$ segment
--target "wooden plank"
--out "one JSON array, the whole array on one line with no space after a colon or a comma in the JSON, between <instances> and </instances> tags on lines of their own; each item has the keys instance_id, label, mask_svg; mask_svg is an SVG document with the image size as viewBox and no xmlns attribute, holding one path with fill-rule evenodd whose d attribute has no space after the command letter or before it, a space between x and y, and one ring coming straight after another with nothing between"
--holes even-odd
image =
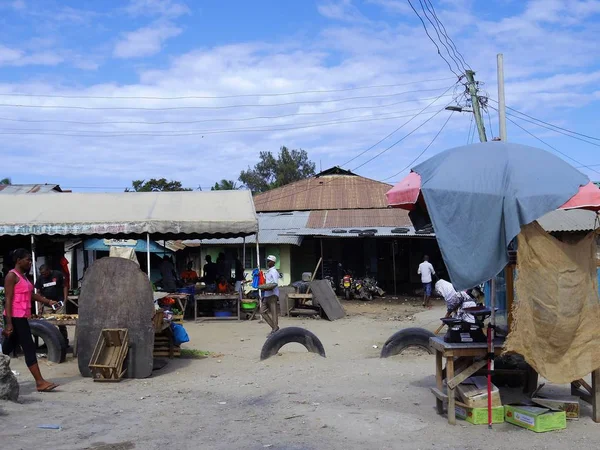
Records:
<instances>
[{"instance_id":1,"label":"wooden plank","mask_svg":"<svg viewBox=\"0 0 600 450\"><path fill-rule=\"evenodd\" d=\"M441 402L443 404L444 401L448 401L448 396L440 390L437 388L430 388L431 392L433 393L437 400ZM437 411L441 414L443 413L443 411L441 412Z\"/></svg>"},{"instance_id":2,"label":"wooden plank","mask_svg":"<svg viewBox=\"0 0 600 450\"><path fill-rule=\"evenodd\" d=\"M486 360L480 360L465 369L457 375L450 379L448 379L447 384L449 388L454 389L461 383L463 382L472 375L479 370L485 366L487 362Z\"/></svg>"},{"instance_id":3,"label":"wooden plank","mask_svg":"<svg viewBox=\"0 0 600 450\"><path fill-rule=\"evenodd\" d=\"M333 321L345 317L345 311L330 284L328 280L317 280L311 282L310 286L312 287L313 293L313 298L317 301L324 312L329 321Z\"/></svg>"},{"instance_id":4,"label":"wooden plank","mask_svg":"<svg viewBox=\"0 0 600 450\"><path fill-rule=\"evenodd\" d=\"M452 425L456 425L455 404L455 389L448 387L448 423ZM454 361L452 357L446 359L446 367L447 379L454 379Z\"/></svg>"},{"instance_id":5,"label":"wooden plank","mask_svg":"<svg viewBox=\"0 0 600 450\"><path fill-rule=\"evenodd\" d=\"M441 392L443 388L443 357L441 352L436 351L436 386L437 390ZM436 403L436 407L438 414L443 414L443 401L437 398Z\"/></svg>"},{"instance_id":6,"label":"wooden plank","mask_svg":"<svg viewBox=\"0 0 600 450\"><path fill-rule=\"evenodd\" d=\"M592 417L594 422L599 423L600 421L600 368L592 372L592 400L593 412Z\"/></svg>"}]
</instances>

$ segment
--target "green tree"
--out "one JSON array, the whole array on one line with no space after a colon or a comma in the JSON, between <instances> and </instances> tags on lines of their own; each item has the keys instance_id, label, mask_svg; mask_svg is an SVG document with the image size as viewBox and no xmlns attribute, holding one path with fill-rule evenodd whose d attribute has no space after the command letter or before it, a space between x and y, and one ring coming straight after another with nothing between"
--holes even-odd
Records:
<instances>
[{"instance_id":1,"label":"green tree","mask_svg":"<svg viewBox=\"0 0 600 450\"><path fill-rule=\"evenodd\" d=\"M211 191L224 190L237 190L241 187L235 181L231 180L222 179L221 181L216 183L212 188L211 186Z\"/></svg>"},{"instance_id":2,"label":"green tree","mask_svg":"<svg viewBox=\"0 0 600 450\"><path fill-rule=\"evenodd\" d=\"M132 181L132 188L126 188L125 192L149 192L172 191L191 191L192 189L187 188L183 188L181 181L168 181L164 178L160 179L140 180L136 180Z\"/></svg>"},{"instance_id":3,"label":"green tree","mask_svg":"<svg viewBox=\"0 0 600 450\"><path fill-rule=\"evenodd\" d=\"M0 185L10 185L12 184L11 179L7 177L7 178L0 179Z\"/></svg>"},{"instance_id":4,"label":"green tree","mask_svg":"<svg viewBox=\"0 0 600 450\"><path fill-rule=\"evenodd\" d=\"M264 192L284 185L310 177L315 175L315 163L309 160L307 152L301 149L295 150L289 150L286 146L282 146L276 158L271 152L260 152L260 162L255 165L251 170L250 166L247 171L242 171L240 175L239 180L255 194Z\"/></svg>"}]
</instances>

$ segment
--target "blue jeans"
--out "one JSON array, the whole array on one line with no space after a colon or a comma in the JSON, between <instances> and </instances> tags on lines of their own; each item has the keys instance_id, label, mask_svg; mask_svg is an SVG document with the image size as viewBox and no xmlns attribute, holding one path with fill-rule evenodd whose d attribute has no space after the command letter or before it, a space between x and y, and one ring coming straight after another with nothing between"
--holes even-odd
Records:
<instances>
[{"instance_id":1,"label":"blue jeans","mask_svg":"<svg viewBox=\"0 0 600 450\"><path fill-rule=\"evenodd\" d=\"M432 282L428 282L430 283L423 283L423 287L425 292L426 297L430 297L432 293Z\"/></svg>"}]
</instances>

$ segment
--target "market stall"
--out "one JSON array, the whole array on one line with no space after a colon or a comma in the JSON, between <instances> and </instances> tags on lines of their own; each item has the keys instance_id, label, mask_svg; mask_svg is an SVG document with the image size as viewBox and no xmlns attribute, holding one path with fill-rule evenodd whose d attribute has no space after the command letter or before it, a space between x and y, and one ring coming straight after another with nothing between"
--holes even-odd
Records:
<instances>
[{"instance_id":1,"label":"market stall","mask_svg":"<svg viewBox=\"0 0 600 450\"><path fill-rule=\"evenodd\" d=\"M258 233L258 222L250 191L220 191L216 192L160 192L104 194L74 193L58 195L0 195L0 209L6 213L0 220L0 238L17 238L27 236L30 240L34 261L36 240L66 240L72 238L131 239L136 240L136 247L142 239L147 253L147 266L141 268L150 277L150 262L151 240L171 240L244 237ZM127 318L123 318L123 327L127 326ZM68 301L77 301L75 297Z\"/></svg>"},{"instance_id":2,"label":"market stall","mask_svg":"<svg viewBox=\"0 0 600 450\"><path fill-rule=\"evenodd\" d=\"M387 193L389 206L407 209L416 228L432 224L453 285L458 292L492 280L490 308L481 308L480 312L491 316L487 329L487 343L482 324L467 324L462 320L447 319L448 332L444 338L431 338L430 344L436 353L436 373L437 387L433 390L440 414L443 400L448 402L448 421L455 424L455 389L469 377L487 366L488 385L487 394L490 427L492 422L491 377L494 372L492 355L508 351L523 354L532 371L538 372L551 382L564 383L566 374L570 381L579 382L581 377L592 373L592 385L586 398L594 404L593 420L600 421L600 375L600 355L593 349L582 352L586 344L597 337L597 326L581 326L590 318L599 319L598 293L595 284L595 247L593 253L591 237L577 248L552 242L535 221L552 210L577 208L600 210L600 190L584 175L559 158L540 149L498 142L460 147L445 151L415 167L408 176ZM517 262L521 260L516 302L520 307L512 311L521 327L512 326L505 342L506 333L500 333L495 339L495 276L515 263L508 248L514 246L518 235L519 243ZM556 292L573 294L568 309ZM586 319L568 321L581 308L587 312ZM537 386L537 377L528 373L529 391ZM467 358L459 370L455 367L460 358ZM570 357L557 356L558 347ZM442 358L446 358L445 378L442 369ZM568 333L558 332L564 325ZM445 383L448 392L441 392ZM541 309L552 314L540 314ZM466 177L465 167L470 167Z\"/></svg>"}]
</instances>

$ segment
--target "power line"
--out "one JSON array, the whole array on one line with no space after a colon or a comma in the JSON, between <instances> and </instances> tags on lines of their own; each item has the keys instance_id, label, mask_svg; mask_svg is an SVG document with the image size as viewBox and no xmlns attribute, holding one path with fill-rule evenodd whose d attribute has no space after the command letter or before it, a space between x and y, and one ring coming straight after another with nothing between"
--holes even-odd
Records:
<instances>
[{"instance_id":1,"label":"power line","mask_svg":"<svg viewBox=\"0 0 600 450\"><path fill-rule=\"evenodd\" d=\"M423 126L434 117L446 109L442 108L433 116L415 128L402 138L400 139L380 153L364 163L354 169L352 169L353 171L367 164L378 157L385 152L396 145L400 142L405 139L411 135ZM304 189L300 190L295 190L293 193L272 198L269 198L264 201L272 202L280 200L304 193L309 191L313 189L320 188L334 181L333 179L325 183ZM357 159L355 157L349 161L339 166L347 165L352 160ZM419 115L418 113L415 117ZM370 147L369 149L374 148ZM365 152L360 153L364 154Z\"/></svg>"},{"instance_id":2,"label":"power line","mask_svg":"<svg viewBox=\"0 0 600 450\"><path fill-rule=\"evenodd\" d=\"M42 109L63 109L86 110L132 110L155 111L183 110L198 109L225 109L255 107L271 107L286 106L304 104L312 104L333 103L343 101L394 97L407 94L419 92L429 92L438 91L445 88L439 88L414 90L395 93L352 97L344 97L336 99L324 100L314 100L298 101L269 104L247 104L214 106L194 106L196 105L154 108L146 107L100 107L65 105L32 105L5 103L0 104L0 107L37 108Z\"/></svg>"},{"instance_id":3,"label":"power line","mask_svg":"<svg viewBox=\"0 0 600 450\"><path fill-rule=\"evenodd\" d=\"M471 135L473 123L473 117L471 114L470 118L468 134L466 143L467 145L469 144L471 139Z\"/></svg>"},{"instance_id":4,"label":"power line","mask_svg":"<svg viewBox=\"0 0 600 450\"><path fill-rule=\"evenodd\" d=\"M556 133L587 143L594 146L600 147L600 144L593 142L587 140L580 137L569 134L561 131L557 129L552 128L541 123L539 123L511 113L509 112L507 115L518 119L532 124L542 128L547 129Z\"/></svg>"},{"instance_id":5,"label":"power line","mask_svg":"<svg viewBox=\"0 0 600 450\"><path fill-rule=\"evenodd\" d=\"M448 118L442 126L441 128L428 145L424 149L424 150L420 152L418 156L414 159L404 168L393 175L382 180L379 181L384 182L402 173L406 170L412 168L413 164L421 158L433 144L442 132L450 120L454 112L453 110Z\"/></svg>"},{"instance_id":6,"label":"power line","mask_svg":"<svg viewBox=\"0 0 600 450\"><path fill-rule=\"evenodd\" d=\"M464 57L458 49L455 43L449 35L444 25L438 17L434 7L430 0L425 0L427 6L428 4L428 11L430 6L431 7L430 11L438 24L442 29L442 33L446 40L446 42L450 41L449 44L453 49L453 53L455 50L455 56L460 60L463 65L463 69L466 73L465 65L470 69L471 69L470 65L466 61Z\"/></svg>"},{"instance_id":7,"label":"power line","mask_svg":"<svg viewBox=\"0 0 600 450\"><path fill-rule=\"evenodd\" d=\"M454 86L450 86L443 94L436 98L412 118L398 127L390 133L365 150L360 153L349 160L340 166L342 167L350 163L366 153L387 139L393 135L421 114L427 109L434 104L448 92Z\"/></svg>"},{"instance_id":8,"label":"power line","mask_svg":"<svg viewBox=\"0 0 600 450\"><path fill-rule=\"evenodd\" d=\"M459 72L465 72L464 68L460 68L460 61L456 61L458 60L450 54L450 50L446 44L442 40L438 27L429 16L426 11L422 0L419 0L420 5L424 15L432 26L437 36L439 41L446 50L447 54L456 66Z\"/></svg>"},{"instance_id":9,"label":"power line","mask_svg":"<svg viewBox=\"0 0 600 450\"><path fill-rule=\"evenodd\" d=\"M380 118L370 118L350 120L341 120L325 122L318 122L306 123L301 126L292 126L276 128L271 128L263 126L228 129L206 130L189 130L157 132L131 132L123 133L108 131L101 134L80 134L83 133L99 133L99 131L89 130L74 130L73 132L58 130L40 130L18 129L0 129L0 135L34 135L51 136L84 137L100 138L107 137L126 137L141 136L164 137L180 137L231 133L246 132L267 132L286 131L313 128L333 125L398 119L408 117L415 118L414 114ZM431 114L434 112L425 112L422 109L420 113ZM428 109L429 105L424 109Z\"/></svg>"},{"instance_id":10,"label":"power line","mask_svg":"<svg viewBox=\"0 0 600 450\"><path fill-rule=\"evenodd\" d=\"M421 16L415 8L412 3L411 0L407 0L410 6L413 10L421 22L426 34L430 40L435 46L437 50L438 55L445 61L449 68L451 72L455 74L460 79L460 75L454 71L451 65L447 59L443 56L438 45L429 33L426 25L425 22Z\"/></svg>"},{"instance_id":11,"label":"power line","mask_svg":"<svg viewBox=\"0 0 600 450\"><path fill-rule=\"evenodd\" d=\"M50 94L18 93L0 93L0 96L33 97L50 98L81 99L131 99L164 100L206 99L223 99L236 98L259 97L271 97L293 95L310 94L331 93L380 88L389 88L430 82L443 81L454 79L454 77L447 77L434 79L416 81L398 84L377 85L325 90L311 90L281 93L236 94L234 95L212 96L175 96L171 97L153 96L96 96L74 95Z\"/></svg>"},{"instance_id":12,"label":"power line","mask_svg":"<svg viewBox=\"0 0 600 450\"><path fill-rule=\"evenodd\" d=\"M596 173L600 174L600 172L594 169L589 166L583 164L579 161L571 157L567 154L559 150L545 141L535 135L520 125L509 117L506 118L519 128L525 132L550 148L556 152L562 155L578 164L583 168L586 168Z\"/></svg>"},{"instance_id":13,"label":"power line","mask_svg":"<svg viewBox=\"0 0 600 450\"><path fill-rule=\"evenodd\" d=\"M142 121L80 121L49 119L20 119L0 117L0 121L7 121L23 123L62 123L84 125L99 125L122 124L156 125L173 124L191 124L211 122L230 122L275 119L299 116L324 115L345 112L355 110L372 109L376 109L394 106L402 104L420 101L425 101L439 98L440 97L431 97L419 98L380 105L360 106L328 111L300 113L294 113L278 115L235 118L219 118L203 119L184 121L158 121L154 122ZM418 111L419 107L414 109L404 110L398 112L407 112ZM444 97L452 96L451 94L441 96Z\"/></svg>"},{"instance_id":14,"label":"power line","mask_svg":"<svg viewBox=\"0 0 600 450\"><path fill-rule=\"evenodd\" d=\"M569 133L584 137L589 139L596 140L600 141L600 138L580 133L558 126L544 121L510 107L506 105L506 108L519 114L546 125ZM490 99L496 103L499 103L496 99Z\"/></svg>"},{"instance_id":15,"label":"power line","mask_svg":"<svg viewBox=\"0 0 600 450\"><path fill-rule=\"evenodd\" d=\"M371 162L407 138L423 126L434 118L443 111L446 109L443 108L426 120L417 127L402 138L398 140L391 145L374 156L365 162L358 166L353 169L353 171L358 169Z\"/></svg>"}]
</instances>

